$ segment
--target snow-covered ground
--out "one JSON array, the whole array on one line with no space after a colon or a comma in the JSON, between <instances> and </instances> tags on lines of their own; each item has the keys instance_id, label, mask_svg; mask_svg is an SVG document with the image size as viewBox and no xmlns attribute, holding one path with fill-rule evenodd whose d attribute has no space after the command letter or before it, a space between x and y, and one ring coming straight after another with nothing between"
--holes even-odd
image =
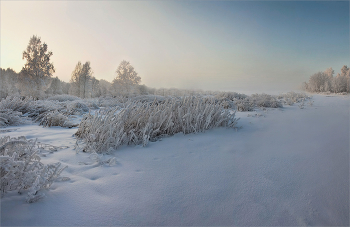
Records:
<instances>
[{"instance_id":1,"label":"snow-covered ground","mask_svg":"<svg viewBox=\"0 0 350 227\"><path fill-rule=\"evenodd\" d=\"M124 146L111 155L105 155L101 160L107 160L112 157L116 157L117 163L111 166L100 164L91 159L89 154L73 151L75 140L73 136L77 129L66 129L58 127L44 128L36 124L6 128L14 131L0 133L0 136L23 136L56 146L69 146L69 148L46 154L41 160L46 163L58 161L69 167L60 175L71 178L69 181L55 182L42 200L31 204L25 203L25 195L19 195L15 192L7 193L1 200L1 226L60 226L173 225L208 225L212 226L225 225L278 225L299 226L304 225L349 226L349 96L337 96L313 95L314 105L300 109L297 104L279 109L260 110L255 112L240 112L235 115L240 118L238 126L243 126L240 130L222 128L211 130L204 133L185 135L180 134L155 142L150 142L147 147L137 146Z\"/></svg>"}]
</instances>

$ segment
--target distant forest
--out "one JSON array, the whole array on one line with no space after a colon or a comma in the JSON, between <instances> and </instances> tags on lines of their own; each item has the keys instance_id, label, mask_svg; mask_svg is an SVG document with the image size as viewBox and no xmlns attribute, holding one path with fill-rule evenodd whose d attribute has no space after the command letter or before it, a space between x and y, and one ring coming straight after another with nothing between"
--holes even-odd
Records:
<instances>
[{"instance_id":1,"label":"distant forest","mask_svg":"<svg viewBox=\"0 0 350 227\"><path fill-rule=\"evenodd\" d=\"M72 72L71 79L69 83L62 81L57 77L53 77L55 70L54 65L49 61L53 53L49 51L47 44L42 42L40 37L32 36L26 49L21 57L27 61L20 72L16 72L10 68L4 69L0 68L0 98L5 98L8 96L31 96L38 99L45 98L54 95L68 94L83 98L92 98L104 96L122 96L126 97L140 95L173 95L175 96L187 94L192 94L194 91L182 89L159 89L151 88L141 84L141 79L131 64L126 61L122 61L116 69L116 77L111 83L103 79L99 80L94 77L90 62L83 63L78 62Z\"/></svg>"},{"instance_id":2,"label":"distant forest","mask_svg":"<svg viewBox=\"0 0 350 227\"><path fill-rule=\"evenodd\" d=\"M141 79L131 64L126 61L122 61L116 69L116 77L111 83L103 79L99 80L94 77L90 62L83 63L78 62L72 72L71 79L69 83L62 81L57 77L53 77L55 70L54 65L49 61L53 54L48 48L47 44L42 42L40 37L32 36L26 49L21 57L27 61L20 72L16 72L10 68L4 69L0 68L0 98L5 98L8 96L31 96L38 99L45 98L54 95L68 94L83 98L92 98L104 96L122 96L126 97L140 95L172 95L176 96L188 94L193 94L194 91L175 89L154 89L141 84ZM341 73L334 77L334 70L330 68L323 72L319 72L311 76L308 82L303 83L304 90L311 92L350 93L350 69L345 65L341 68ZM195 93L202 93L198 91ZM208 94L211 92L204 92Z\"/></svg>"},{"instance_id":3,"label":"distant forest","mask_svg":"<svg viewBox=\"0 0 350 227\"><path fill-rule=\"evenodd\" d=\"M326 69L324 72L320 72L316 73L310 77L308 82L304 82L304 83L303 87L305 91L317 93L321 92L340 93L349 93L350 91L350 70L345 64L341 69L341 73L336 76L334 76L334 70L331 68Z\"/></svg>"}]
</instances>

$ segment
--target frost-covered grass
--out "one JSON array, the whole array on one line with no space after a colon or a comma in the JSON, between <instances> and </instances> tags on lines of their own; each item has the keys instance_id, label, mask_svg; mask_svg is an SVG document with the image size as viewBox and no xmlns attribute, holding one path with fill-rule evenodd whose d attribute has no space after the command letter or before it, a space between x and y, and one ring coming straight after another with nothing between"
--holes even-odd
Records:
<instances>
[{"instance_id":1,"label":"frost-covered grass","mask_svg":"<svg viewBox=\"0 0 350 227\"><path fill-rule=\"evenodd\" d=\"M0 105L0 127L4 127L12 125L19 125L26 122L24 117L29 117L41 125L49 127L54 126L70 127L75 126L67 120L68 116L75 115L81 115L85 114L91 110L95 110L104 107L99 113L111 111L116 108L126 108L131 102L136 103L152 103L156 105L164 104L167 100L171 99L178 100L186 98L184 97L166 97L158 95L144 95L129 97L105 97L86 99L81 99L77 97L69 95L56 95L44 100L35 100L31 97L27 97L23 98L18 96L10 97L1 100ZM277 96L265 94L257 94L247 95L234 92L219 92L214 95L201 95L197 94L198 99L206 100L227 110L233 110L241 112L248 111L252 111L256 108L280 108L284 105L292 105L297 102L300 109L304 108L305 102L311 98L307 95L303 93L299 93L291 92ZM312 105L310 100L308 104Z\"/></svg>"},{"instance_id":2,"label":"frost-covered grass","mask_svg":"<svg viewBox=\"0 0 350 227\"><path fill-rule=\"evenodd\" d=\"M76 140L72 135L79 129L75 128L42 127L37 124L12 127L2 130L0 136L36 138L43 143L70 147L53 153L47 148L46 156L40 151L41 162L45 164L61 162L63 166L69 165L60 175L71 179L67 183L53 182L44 200L34 204L24 203L27 192L21 195L14 191L9 191L1 200L1 225L6 226L173 226L258 226L300 226L304 225L323 226L349 226L349 118L348 105L350 97L337 95L327 96L318 94L313 96L314 106L305 105L305 110L300 110L298 106L303 102L279 109L256 108L253 112L236 112L234 117L241 117L236 126L243 126L239 131L223 128L217 128L201 133L184 135L180 133L164 139L160 142L150 143L145 147L137 146L125 146L110 154L83 153L75 154L74 145Z\"/></svg>"},{"instance_id":3,"label":"frost-covered grass","mask_svg":"<svg viewBox=\"0 0 350 227\"><path fill-rule=\"evenodd\" d=\"M74 125L68 121L68 116L73 115L81 115L89 111L90 108L95 109L99 107L96 105L97 100L82 100L78 98L73 98L69 96L60 95L62 96L52 96L51 99L41 100L35 100L31 97L24 98L16 96L12 97L8 96L7 98L0 101L0 127L4 127L14 125L20 125L25 123L28 117L37 122L45 127L57 126L68 127L73 127Z\"/></svg>"},{"instance_id":4,"label":"frost-covered grass","mask_svg":"<svg viewBox=\"0 0 350 227\"><path fill-rule=\"evenodd\" d=\"M22 117L22 113L20 112L7 109L0 109L0 128L2 127L11 126L15 126L23 124L25 122L25 118Z\"/></svg>"},{"instance_id":5,"label":"frost-covered grass","mask_svg":"<svg viewBox=\"0 0 350 227\"><path fill-rule=\"evenodd\" d=\"M43 125L45 127L49 127L56 126L65 127L69 128L78 126L69 121L68 117L57 111L53 111L51 112L46 112L43 117L39 120L39 125Z\"/></svg>"},{"instance_id":6,"label":"frost-covered grass","mask_svg":"<svg viewBox=\"0 0 350 227\"><path fill-rule=\"evenodd\" d=\"M0 110L10 110L24 113L28 113L34 110L34 99L31 97L22 98L17 96L7 96L6 99L2 99L0 102Z\"/></svg>"},{"instance_id":7,"label":"frost-covered grass","mask_svg":"<svg viewBox=\"0 0 350 227\"><path fill-rule=\"evenodd\" d=\"M234 127L237 122L234 112L224 109L220 104L216 104L214 99L206 99L195 97L186 97L178 99L168 99L163 103L154 102L150 103L132 102L128 103L127 107L122 109L118 108L113 109L102 115L97 112L96 115L88 114L83 118L75 135L85 143L84 151L103 153L108 152L111 148L115 149L124 144L142 144L146 146L150 140L153 141L160 137L173 135L179 132L186 134L200 132L216 127Z\"/></svg>"},{"instance_id":8,"label":"frost-covered grass","mask_svg":"<svg viewBox=\"0 0 350 227\"><path fill-rule=\"evenodd\" d=\"M299 103L303 102L307 100L309 100L313 97L306 95L308 94L302 93L297 93L292 91L292 92L285 93L278 96L278 99L282 100L284 104L292 106L294 103Z\"/></svg>"},{"instance_id":9,"label":"frost-covered grass","mask_svg":"<svg viewBox=\"0 0 350 227\"><path fill-rule=\"evenodd\" d=\"M264 94L252 94L249 98L250 102L254 103L254 105L258 107L273 108L279 108L283 107L282 103L277 99L277 97L262 93Z\"/></svg>"},{"instance_id":10,"label":"frost-covered grass","mask_svg":"<svg viewBox=\"0 0 350 227\"><path fill-rule=\"evenodd\" d=\"M67 103L67 113L70 115L80 115L89 111L89 109L85 103L83 101L77 100L78 101L74 101Z\"/></svg>"},{"instance_id":11,"label":"frost-covered grass","mask_svg":"<svg viewBox=\"0 0 350 227\"><path fill-rule=\"evenodd\" d=\"M72 101L79 100L81 99L75 96L64 94L62 95L55 95L47 98L47 100L55 100L61 102Z\"/></svg>"},{"instance_id":12,"label":"frost-covered grass","mask_svg":"<svg viewBox=\"0 0 350 227\"><path fill-rule=\"evenodd\" d=\"M28 190L26 201L30 203L36 201L44 196L43 190L50 188L51 184L57 179L64 168L60 168L61 163L48 164L46 165L39 161L42 159L38 156L39 149L36 146L35 141L28 140L24 137L12 138L8 136L6 137L0 138L0 158L1 166L0 164L1 190L1 198L9 191L16 191L20 193Z\"/></svg>"}]
</instances>

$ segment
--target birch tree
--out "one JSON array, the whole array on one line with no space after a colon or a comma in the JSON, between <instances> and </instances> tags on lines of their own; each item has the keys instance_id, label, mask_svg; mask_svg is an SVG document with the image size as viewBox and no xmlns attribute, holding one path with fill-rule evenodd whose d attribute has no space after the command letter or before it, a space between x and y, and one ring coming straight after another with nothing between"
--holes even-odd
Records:
<instances>
[{"instance_id":1,"label":"birch tree","mask_svg":"<svg viewBox=\"0 0 350 227\"><path fill-rule=\"evenodd\" d=\"M119 92L117 91L115 92L124 94L130 94L133 87L137 85L141 82L141 78L138 75L138 74L131 65L128 61L123 60L118 67L116 71L117 75L117 76L113 81L113 86L115 90L119 90Z\"/></svg>"},{"instance_id":2,"label":"birch tree","mask_svg":"<svg viewBox=\"0 0 350 227\"><path fill-rule=\"evenodd\" d=\"M23 53L22 58L26 60L26 63L22 69L21 74L33 82L35 87L33 89L35 92L35 94L32 94L33 96L40 97L45 89L49 78L50 78L55 71L53 63L50 62L50 59L53 54L51 51L48 51L48 47L46 43L42 43L40 37L34 36L30 38L30 40L26 50ZM28 80L23 80L26 81Z\"/></svg>"}]
</instances>

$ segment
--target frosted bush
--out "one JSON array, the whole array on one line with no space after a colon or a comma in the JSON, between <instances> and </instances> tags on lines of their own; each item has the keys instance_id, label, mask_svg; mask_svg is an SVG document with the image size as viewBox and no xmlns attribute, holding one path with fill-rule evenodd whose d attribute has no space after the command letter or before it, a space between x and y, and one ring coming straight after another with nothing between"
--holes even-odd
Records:
<instances>
[{"instance_id":1,"label":"frosted bush","mask_svg":"<svg viewBox=\"0 0 350 227\"><path fill-rule=\"evenodd\" d=\"M48 112L44 113L42 118L39 121L39 125L43 125L45 127L59 126L64 127L71 128L76 126L78 125L75 125L69 121L68 117L57 111L51 111L53 112Z\"/></svg>"},{"instance_id":2,"label":"frosted bush","mask_svg":"<svg viewBox=\"0 0 350 227\"><path fill-rule=\"evenodd\" d=\"M20 112L15 111L7 109L0 109L0 127L13 126L19 125L24 123L26 119L21 117L22 113Z\"/></svg>"},{"instance_id":3,"label":"frosted bush","mask_svg":"<svg viewBox=\"0 0 350 227\"><path fill-rule=\"evenodd\" d=\"M61 95L55 95L48 98L46 99L49 100L56 100L60 102L71 101L79 100L81 99L75 96L64 94Z\"/></svg>"},{"instance_id":4,"label":"frosted bush","mask_svg":"<svg viewBox=\"0 0 350 227\"><path fill-rule=\"evenodd\" d=\"M82 101L78 100L76 101L74 101L67 104L67 112L70 114L80 115L84 113L84 112L88 112L89 110L89 109Z\"/></svg>"},{"instance_id":5,"label":"frosted bush","mask_svg":"<svg viewBox=\"0 0 350 227\"><path fill-rule=\"evenodd\" d=\"M240 100L244 99L248 97L247 95L234 92L221 92L217 94L216 93L215 98L220 100L221 99L228 99L232 101L239 99Z\"/></svg>"},{"instance_id":6,"label":"frosted bush","mask_svg":"<svg viewBox=\"0 0 350 227\"><path fill-rule=\"evenodd\" d=\"M237 111L242 112L249 111L253 111L255 106L255 104L248 98L246 98L242 100L236 100L235 104L236 104Z\"/></svg>"},{"instance_id":7,"label":"frosted bush","mask_svg":"<svg viewBox=\"0 0 350 227\"><path fill-rule=\"evenodd\" d=\"M283 100L284 104L291 105L295 104L293 103L298 103L303 102L308 99L310 99L312 98L304 93L297 93L292 91L284 94L279 95L278 98L279 99Z\"/></svg>"},{"instance_id":8,"label":"frosted bush","mask_svg":"<svg viewBox=\"0 0 350 227\"><path fill-rule=\"evenodd\" d=\"M0 160L1 194L1 198L6 193L10 191L16 191L21 194L23 191L28 190L26 201L30 203L36 201L44 196L43 190L49 189L52 184L60 175L64 168L60 168L60 163L49 164L47 165L43 164L38 154L38 150L35 145L35 141L28 140L24 137L12 138L8 137L0 138Z\"/></svg>"},{"instance_id":9,"label":"frosted bush","mask_svg":"<svg viewBox=\"0 0 350 227\"><path fill-rule=\"evenodd\" d=\"M47 112L60 111L64 110L64 106L62 105L57 101L41 100L37 100L34 104L34 110L28 114L28 117L30 117L35 120L33 121L39 122L45 117Z\"/></svg>"},{"instance_id":10,"label":"frosted bush","mask_svg":"<svg viewBox=\"0 0 350 227\"><path fill-rule=\"evenodd\" d=\"M121 106L123 105L120 101L119 99L110 97L100 97L98 100L98 106L101 107L112 107Z\"/></svg>"},{"instance_id":11,"label":"frosted bush","mask_svg":"<svg viewBox=\"0 0 350 227\"><path fill-rule=\"evenodd\" d=\"M84 99L84 102L87 107L91 109L99 109L98 102L99 104L99 100L96 98L92 98L94 99Z\"/></svg>"},{"instance_id":12,"label":"frosted bush","mask_svg":"<svg viewBox=\"0 0 350 227\"><path fill-rule=\"evenodd\" d=\"M34 108L34 101L32 97L20 98L22 97L14 96L9 96L5 98L7 99L2 99L0 102L0 110L4 110L4 109L16 111L20 112L24 114L30 112L32 112Z\"/></svg>"},{"instance_id":13,"label":"frosted bush","mask_svg":"<svg viewBox=\"0 0 350 227\"><path fill-rule=\"evenodd\" d=\"M179 132L186 134L191 133L202 132L209 129L222 126L227 127L234 127L238 120L234 117L235 113L225 109L220 105L215 103L215 99L207 99L192 97L186 97L179 99L168 99L163 103L160 104L155 102L150 103L130 102L127 107L122 109L118 108L113 109L104 114L97 112L94 115L88 114L84 116L75 135L86 144L82 151L102 153L107 152L110 148L115 149L124 144L143 144L145 147L149 141L154 141L161 137L172 135Z\"/></svg>"},{"instance_id":14,"label":"frosted bush","mask_svg":"<svg viewBox=\"0 0 350 227\"><path fill-rule=\"evenodd\" d=\"M265 94L252 94L249 98L249 100L255 104L255 106L260 107L274 108L278 108L283 107L282 103L275 97L271 95Z\"/></svg>"}]
</instances>

